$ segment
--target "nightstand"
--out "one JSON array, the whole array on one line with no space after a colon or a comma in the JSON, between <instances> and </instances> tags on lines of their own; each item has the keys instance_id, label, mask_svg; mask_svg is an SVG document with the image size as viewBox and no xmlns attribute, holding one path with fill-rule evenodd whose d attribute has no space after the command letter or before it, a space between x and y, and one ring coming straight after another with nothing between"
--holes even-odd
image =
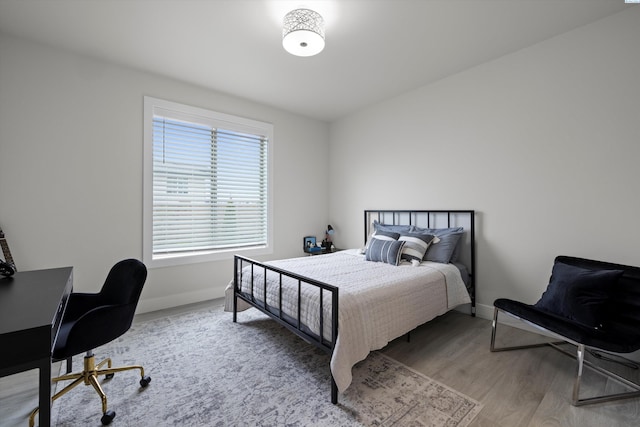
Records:
<instances>
[{"instance_id":1,"label":"nightstand","mask_svg":"<svg viewBox=\"0 0 640 427\"><path fill-rule=\"evenodd\" d=\"M310 255L308 256L327 254L337 252L341 250L337 248L333 247L332 248L328 250L325 248L321 248L321 250L311 252L306 249L304 250L305 254Z\"/></svg>"}]
</instances>

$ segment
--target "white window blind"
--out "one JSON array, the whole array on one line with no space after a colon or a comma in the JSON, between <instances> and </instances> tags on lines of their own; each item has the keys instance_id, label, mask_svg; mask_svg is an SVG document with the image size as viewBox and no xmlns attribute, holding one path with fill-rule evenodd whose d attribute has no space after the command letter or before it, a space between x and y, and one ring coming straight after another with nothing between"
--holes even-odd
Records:
<instances>
[{"instance_id":1,"label":"white window blind","mask_svg":"<svg viewBox=\"0 0 640 427\"><path fill-rule=\"evenodd\" d=\"M270 133L268 127L264 130L243 124L239 117L236 123L229 121L230 116L224 115L224 120L219 119L220 114L211 112L211 117L201 110L196 114L164 108L154 108L151 118L152 174L152 214L151 237L152 259L159 259L255 248L269 247L269 143Z\"/></svg>"}]
</instances>

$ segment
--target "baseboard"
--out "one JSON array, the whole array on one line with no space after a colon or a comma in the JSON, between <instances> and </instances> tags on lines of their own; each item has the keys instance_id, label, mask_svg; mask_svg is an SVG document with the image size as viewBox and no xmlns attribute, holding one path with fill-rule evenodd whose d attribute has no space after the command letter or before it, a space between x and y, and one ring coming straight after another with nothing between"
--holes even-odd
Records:
<instances>
[{"instance_id":1,"label":"baseboard","mask_svg":"<svg viewBox=\"0 0 640 427\"><path fill-rule=\"evenodd\" d=\"M137 307L136 314L146 313L164 309L176 307L189 304L221 298L221 295L213 289L206 290L184 293L180 293L169 296L157 298L143 299L140 300Z\"/></svg>"},{"instance_id":2,"label":"baseboard","mask_svg":"<svg viewBox=\"0 0 640 427\"><path fill-rule=\"evenodd\" d=\"M494 310L493 306L482 305L480 304L476 304L476 316L480 318L491 320L493 319ZM470 308L470 304L464 304L455 308L455 310L465 314L469 314L471 309Z\"/></svg>"},{"instance_id":3,"label":"baseboard","mask_svg":"<svg viewBox=\"0 0 640 427\"><path fill-rule=\"evenodd\" d=\"M480 318L491 320L493 319L494 312L494 308L493 305L490 305L476 304L476 316Z\"/></svg>"}]
</instances>

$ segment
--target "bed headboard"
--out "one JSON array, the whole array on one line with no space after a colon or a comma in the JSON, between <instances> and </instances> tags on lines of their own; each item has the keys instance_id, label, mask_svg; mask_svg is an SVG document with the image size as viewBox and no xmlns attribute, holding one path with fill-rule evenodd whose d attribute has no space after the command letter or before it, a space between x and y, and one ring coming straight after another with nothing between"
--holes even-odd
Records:
<instances>
[{"instance_id":1,"label":"bed headboard","mask_svg":"<svg viewBox=\"0 0 640 427\"><path fill-rule=\"evenodd\" d=\"M475 239L475 210L386 210L364 210L364 240L365 244L372 231L372 226L374 219L383 224L402 225L412 225L423 228L440 228L463 227L464 231L463 237L460 242L460 250L459 261L467 268L469 275L469 291L471 299L471 313L475 316L475 288L476 266Z\"/></svg>"}]
</instances>

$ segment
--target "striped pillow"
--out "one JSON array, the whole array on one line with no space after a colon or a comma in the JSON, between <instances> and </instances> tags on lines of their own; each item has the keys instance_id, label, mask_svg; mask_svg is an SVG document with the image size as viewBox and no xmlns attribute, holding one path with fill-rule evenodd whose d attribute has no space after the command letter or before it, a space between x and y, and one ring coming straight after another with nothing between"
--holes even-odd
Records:
<instances>
[{"instance_id":1,"label":"striped pillow","mask_svg":"<svg viewBox=\"0 0 640 427\"><path fill-rule=\"evenodd\" d=\"M374 238L381 240L394 241L399 239L400 234L395 232L380 230L375 230L368 238L365 247L360 250L360 254L365 254L373 239Z\"/></svg>"},{"instance_id":2,"label":"striped pillow","mask_svg":"<svg viewBox=\"0 0 640 427\"><path fill-rule=\"evenodd\" d=\"M400 236L400 234L399 233L383 230L376 230L372 235L371 237L376 238L380 240L398 240Z\"/></svg>"},{"instance_id":3,"label":"striped pillow","mask_svg":"<svg viewBox=\"0 0 640 427\"><path fill-rule=\"evenodd\" d=\"M391 240L383 240L373 237L366 251L365 258L367 261L382 262L397 266L401 260L402 249L405 245L405 241Z\"/></svg>"},{"instance_id":4,"label":"striped pillow","mask_svg":"<svg viewBox=\"0 0 640 427\"><path fill-rule=\"evenodd\" d=\"M439 242L439 238L433 235L424 233L402 233L398 240L406 242L402 250L401 258L408 261L417 260L415 261L421 262L430 245L430 244Z\"/></svg>"}]
</instances>

